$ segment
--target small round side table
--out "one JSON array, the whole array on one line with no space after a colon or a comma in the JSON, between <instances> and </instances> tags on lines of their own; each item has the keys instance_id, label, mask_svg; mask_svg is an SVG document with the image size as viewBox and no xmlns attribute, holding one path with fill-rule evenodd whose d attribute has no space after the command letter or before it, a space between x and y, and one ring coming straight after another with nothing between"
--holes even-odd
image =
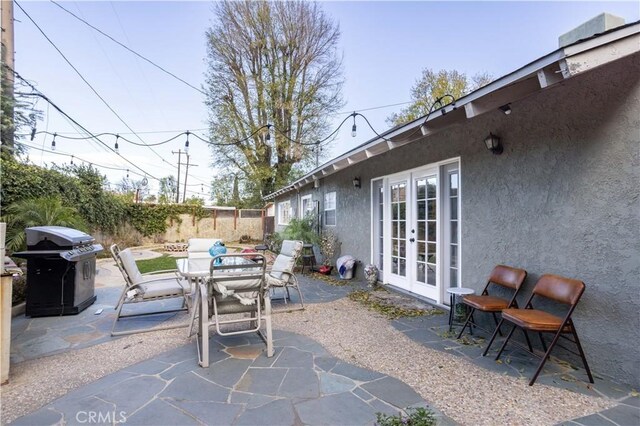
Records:
<instances>
[{"instance_id":1,"label":"small round side table","mask_svg":"<svg viewBox=\"0 0 640 426\"><path fill-rule=\"evenodd\" d=\"M449 330L451 333L454 323L454 312L456 305L456 296L461 296L473 294L475 293L475 290L468 288L456 287L454 288L449 288L445 291L450 294L450 302L449 325ZM463 325L457 323L455 325Z\"/></svg>"}]
</instances>

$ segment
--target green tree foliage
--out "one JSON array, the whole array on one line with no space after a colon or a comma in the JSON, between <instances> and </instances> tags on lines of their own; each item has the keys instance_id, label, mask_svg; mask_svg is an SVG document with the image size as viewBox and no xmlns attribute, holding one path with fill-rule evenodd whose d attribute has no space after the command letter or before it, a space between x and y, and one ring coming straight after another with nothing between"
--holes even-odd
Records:
<instances>
[{"instance_id":1,"label":"green tree foliage","mask_svg":"<svg viewBox=\"0 0 640 426\"><path fill-rule=\"evenodd\" d=\"M64 205L60 197L50 196L38 198L21 200L14 203L7 207L5 212L7 221L7 235L6 246L11 252L25 247L25 234L24 230L26 227L54 225L59 226L65 226L79 229L86 230L86 226L78 211L72 207Z\"/></svg>"},{"instance_id":2,"label":"green tree foliage","mask_svg":"<svg viewBox=\"0 0 640 426\"><path fill-rule=\"evenodd\" d=\"M486 73L482 73L469 77L464 73L454 70L441 70L437 72L427 68L422 71L422 75L416 82L411 90L411 99L412 103L398 113L393 114L387 118L387 123L392 126L401 125L428 114L429 109L439 97L449 94L458 99L467 94L487 84L492 81L492 77ZM448 97L443 99L442 106L443 106L453 101Z\"/></svg>"},{"instance_id":3,"label":"green tree foliage","mask_svg":"<svg viewBox=\"0 0 640 426\"><path fill-rule=\"evenodd\" d=\"M160 178L159 186L158 201L161 203L170 203L175 202L177 186L176 178L172 175L166 177Z\"/></svg>"},{"instance_id":4,"label":"green tree foliage","mask_svg":"<svg viewBox=\"0 0 640 426\"><path fill-rule=\"evenodd\" d=\"M214 24L207 33L208 49L207 104L211 111L210 128L215 142L223 145L212 145L216 166L227 171L240 173L245 186L239 190L249 199L256 200L290 181L293 165L313 161L313 142L323 138L329 131L328 117L341 107L342 67L336 50L340 34L338 25L329 19L316 3L301 1L274 2L238 1L223 1L214 5ZM277 130L257 130L271 123Z\"/></svg>"}]
</instances>

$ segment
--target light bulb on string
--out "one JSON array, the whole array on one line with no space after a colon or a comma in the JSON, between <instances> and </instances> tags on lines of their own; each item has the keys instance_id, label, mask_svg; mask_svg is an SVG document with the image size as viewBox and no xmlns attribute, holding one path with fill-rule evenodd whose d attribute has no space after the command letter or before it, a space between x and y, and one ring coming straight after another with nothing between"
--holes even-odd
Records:
<instances>
[{"instance_id":1,"label":"light bulb on string","mask_svg":"<svg viewBox=\"0 0 640 426\"><path fill-rule=\"evenodd\" d=\"M201 193L203 193L204 192L203 185L202 183L201 185Z\"/></svg>"},{"instance_id":2,"label":"light bulb on string","mask_svg":"<svg viewBox=\"0 0 640 426\"><path fill-rule=\"evenodd\" d=\"M266 141L269 141L271 138L270 133L270 129L272 126L271 124L267 124L267 129L266 138L265 136Z\"/></svg>"},{"instance_id":3,"label":"light bulb on string","mask_svg":"<svg viewBox=\"0 0 640 426\"><path fill-rule=\"evenodd\" d=\"M126 169L126 179L129 179L129 169Z\"/></svg>"},{"instance_id":4,"label":"light bulb on string","mask_svg":"<svg viewBox=\"0 0 640 426\"><path fill-rule=\"evenodd\" d=\"M74 156L72 155L71 157L70 164L73 165L74 165Z\"/></svg>"},{"instance_id":5,"label":"light bulb on string","mask_svg":"<svg viewBox=\"0 0 640 426\"><path fill-rule=\"evenodd\" d=\"M352 131L351 133L352 137L356 137L357 133L357 128L355 120L356 116L356 115L355 111L352 115L353 117L353 122Z\"/></svg>"},{"instance_id":6,"label":"light bulb on string","mask_svg":"<svg viewBox=\"0 0 640 426\"><path fill-rule=\"evenodd\" d=\"M186 139L184 148L184 152L187 153L189 152L189 136L190 132L188 130L186 133Z\"/></svg>"},{"instance_id":7,"label":"light bulb on string","mask_svg":"<svg viewBox=\"0 0 640 426\"><path fill-rule=\"evenodd\" d=\"M116 134L116 139L114 147L116 153L119 154L119 147L118 142L119 136L120 135Z\"/></svg>"},{"instance_id":8,"label":"light bulb on string","mask_svg":"<svg viewBox=\"0 0 640 426\"><path fill-rule=\"evenodd\" d=\"M54 133L52 142L51 143L51 150L54 151L56 150L56 144L55 139L57 135L57 133Z\"/></svg>"}]
</instances>

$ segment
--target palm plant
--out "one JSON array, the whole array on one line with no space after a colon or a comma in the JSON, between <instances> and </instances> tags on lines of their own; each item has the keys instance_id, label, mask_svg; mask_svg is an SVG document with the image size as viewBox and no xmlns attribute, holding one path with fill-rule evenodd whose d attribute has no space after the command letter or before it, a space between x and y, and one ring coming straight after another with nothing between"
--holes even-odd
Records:
<instances>
[{"instance_id":1,"label":"palm plant","mask_svg":"<svg viewBox=\"0 0 640 426\"><path fill-rule=\"evenodd\" d=\"M50 226L54 225L71 227L83 230L86 229L85 223L75 208L63 205L61 199L56 197L40 197L42 198L27 199L16 202L7 207L5 219L7 223L7 237L6 248L11 251L15 251L25 247L25 235L24 228L35 226Z\"/></svg>"}]
</instances>

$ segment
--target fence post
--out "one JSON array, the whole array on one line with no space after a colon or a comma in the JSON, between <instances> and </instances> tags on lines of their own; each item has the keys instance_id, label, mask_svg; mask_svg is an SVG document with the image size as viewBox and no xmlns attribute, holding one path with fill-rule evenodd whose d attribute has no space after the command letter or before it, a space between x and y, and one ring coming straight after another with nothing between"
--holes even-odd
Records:
<instances>
[{"instance_id":1,"label":"fence post","mask_svg":"<svg viewBox=\"0 0 640 426\"><path fill-rule=\"evenodd\" d=\"M214 227L214 231L217 230L217 211L215 208L213 211Z\"/></svg>"},{"instance_id":2,"label":"fence post","mask_svg":"<svg viewBox=\"0 0 640 426\"><path fill-rule=\"evenodd\" d=\"M234 231L237 230L237 225L238 211L236 208L234 211Z\"/></svg>"}]
</instances>

